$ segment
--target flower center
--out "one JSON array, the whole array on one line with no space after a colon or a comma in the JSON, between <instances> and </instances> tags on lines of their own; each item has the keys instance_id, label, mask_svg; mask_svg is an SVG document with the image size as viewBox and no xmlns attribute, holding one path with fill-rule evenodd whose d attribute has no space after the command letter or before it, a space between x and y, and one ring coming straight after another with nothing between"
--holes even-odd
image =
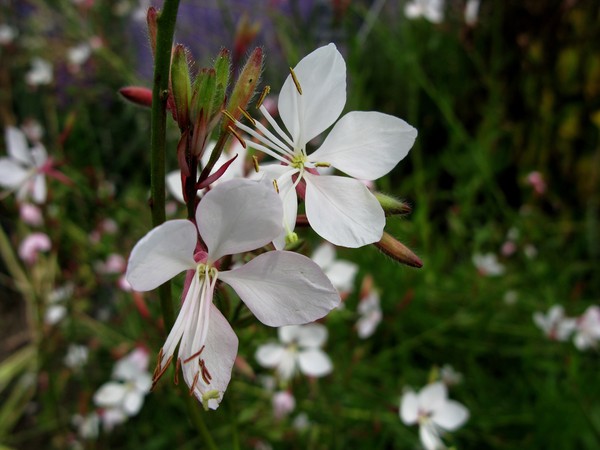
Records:
<instances>
[{"instance_id":1,"label":"flower center","mask_svg":"<svg viewBox=\"0 0 600 450\"><path fill-rule=\"evenodd\" d=\"M296 153L292 156L290 163L290 166L300 170L302 171L307 160L305 153L301 151Z\"/></svg>"}]
</instances>

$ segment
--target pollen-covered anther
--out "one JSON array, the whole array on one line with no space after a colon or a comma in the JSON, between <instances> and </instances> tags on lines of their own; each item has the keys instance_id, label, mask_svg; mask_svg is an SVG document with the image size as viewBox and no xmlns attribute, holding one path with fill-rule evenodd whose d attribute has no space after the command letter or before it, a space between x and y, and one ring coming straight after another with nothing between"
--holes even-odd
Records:
<instances>
[{"instance_id":1,"label":"pollen-covered anther","mask_svg":"<svg viewBox=\"0 0 600 450\"><path fill-rule=\"evenodd\" d=\"M252 158L254 169L256 173L259 173L260 167L259 169L259 165L258 158L257 157L253 155Z\"/></svg>"},{"instance_id":2,"label":"pollen-covered anther","mask_svg":"<svg viewBox=\"0 0 600 450\"><path fill-rule=\"evenodd\" d=\"M278 184L276 179L273 180L273 185L275 189L275 191L279 194L280 191L279 188Z\"/></svg>"},{"instance_id":3,"label":"pollen-covered anther","mask_svg":"<svg viewBox=\"0 0 600 450\"><path fill-rule=\"evenodd\" d=\"M198 381L199 375L200 377L200 373L198 370L195 375L193 381L191 385L190 384L189 394L191 397L194 393L195 387Z\"/></svg>"},{"instance_id":4,"label":"pollen-covered anther","mask_svg":"<svg viewBox=\"0 0 600 450\"><path fill-rule=\"evenodd\" d=\"M235 136L235 137L240 143L243 147L243 148L247 148L246 142L244 140L241 136L232 126L228 126L228 131Z\"/></svg>"},{"instance_id":5,"label":"pollen-covered anther","mask_svg":"<svg viewBox=\"0 0 600 450\"><path fill-rule=\"evenodd\" d=\"M264 101L266 97L270 92L270 86L266 85L264 88L256 103L256 109L259 109Z\"/></svg>"},{"instance_id":6,"label":"pollen-covered anther","mask_svg":"<svg viewBox=\"0 0 600 450\"><path fill-rule=\"evenodd\" d=\"M205 345L203 345L198 352L195 353L183 361L184 365L185 364L189 362L199 356L200 356L203 351L205 347Z\"/></svg>"},{"instance_id":7,"label":"pollen-covered anther","mask_svg":"<svg viewBox=\"0 0 600 450\"><path fill-rule=\"evenodd\" d=\"M238 106L239 111L243 114L253 126L256 126L256 122L254 118L244 109L242 107Z\"/></svg>"},{"instance_id":8,"label":"pollen-covered anther","mask_svg":"<svg viewBox=\"0 0 600 450\"><path fill-rule=\"evenodd\" d=\"M293 81L299 94L302 95L302 90L299 81L296 76L295 72L294 72L293 68L290 67L289 69Z\"/></svg>"},{"instance_id":9,"label":"pollen-covered anther","mask_svg":"<svg viewBox=\"0 0 600 450\"><path fill-rule=\"evenodd\" d=\"M200 359L199 362L200 372L202 376L203 381L207 384L209 384L212 379L212 377L206 366L204 359Z\"/></svg>"},{"instance_id":10,"label":"pollen-covered anther","mask_svg":"<svg viewBox=\"0 0 600 450\"><path fill-rule=\"evenodd\" d=\"M176 364L176 366L174 378L174 384L177 385L179 384L179 370L181 366L181 360L182 359L178 358Z\"/></svg>"},{"instance_id":11,"label":"pollen-covered anther","mask_svg":"<svg viewBox=\"0 0 600 450\"><path fill-rule=\"evenodd\" d=\"M323 167L328 168L326 167L331 167L331 164L326 162L317 162L313 164L315 165L313 166L318 167Z\"/></svg>"},{"instance_id":12,"label":"pollen-covered anther","mask_svg":"<svg viewBox=\"0 0 600 450\"><path fill-rule=\"evenodd\" d=\"M155 386L160 379L164 374L168 368L173 358L173 355L171 355L163 367L160 366L160 360L154 373L151 390L153 390Z\"/></svg>"},{"instance_id":13,"label":"pollen-covered anther","mask_svg":"<svg viewBox=\"0 0 600 450\"><path fill-rule=\"evenodd\" d=\"M222 112L221 113L227 117L231 122L235 123L236 121L236 120L230 112L224 109L220 111Z\"/></svg>"}]
</instances>

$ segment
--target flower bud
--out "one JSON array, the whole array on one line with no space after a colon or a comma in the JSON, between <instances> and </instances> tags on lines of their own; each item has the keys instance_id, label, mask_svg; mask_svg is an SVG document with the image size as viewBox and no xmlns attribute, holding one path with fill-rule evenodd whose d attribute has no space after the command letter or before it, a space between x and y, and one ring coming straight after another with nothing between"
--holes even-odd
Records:
<instances>
[{"instance_id":1,"label":"flower bud","mask_svg":"<svg viewBox=\"0 0 600 450\"><path fill-rule=\"evenodd\" d=\"M412 211L411 206L405 203L400 200L388 195L376 191L375 196L384 210L386 216L398 215L407 214Z\"/></svg>"},{"instance_id":2,"label":"flower bud","mask_svg":"<svg viewBox=\"0 0 600 450\"><path fill-rule=\"evenodd\" d=\"M262 49L257 47L252 53L241 72L231 94L230 99L227 106L227 110L231 117L237 120L242 114L241 110L246 109L247 105L253 96L260 77L264 57ZM222 129L225 130L232 124L230 118L225 118L222 123Z\"/></svg>"},{"instance_id":3,"label":"flower bud","mask_svg":"<svg viewBox=\"0 0 600 450\"><path fill-rule=\"evenodd\" d=\"M188 128L190 123L190 118L189 109L191 97L191 84L189 72L189 68L187 58L187 52L185 48L182 44L177 44L174 50L171 68L171 79L172 89L176 110L176 114L179 126L181 130Z\"/></svg>"},{"instance_id":4,"label":"flower bud","mask_svg":"<svg viewBox=\"0 0 600 450\"><path fill-rule=\"evenodd\" d=\"M194 84L194 92L192 102L192 119L194 123L198 122L201 116L204 123L208 122L213 113L213 101L215 97L216 83L216 74L215 69L202 69L198 74Z\"/></svg>"},{"instance_id":5,"label":"flower bud","mask_svg":"<svg viewBox=\"0 0 600 450\"><path fill-rule=\"evenodd\" d=\"M157 33L157 27L158 11L152 6L148 9L147 16L148 33L153 55L155 57L156 53Z\"/></svg>"},{"instance_id":6,"label":"flower bud","mask_svg":"<svg viewBox=\"0 0 600 450\"><path fill-rule=\"evenodd\" d=\"M213 111L220 111L224 105L226 93L228 87L231 69L229 49L222 49L216 59L214 64L214 68L216 80L215 94L214 96L212 108Z\"/></svg>"},{"instance_id":7,"label":"flower bud","mask_svg":"<svg viewBox=\"0 0 600 450\"><path fill-rule=\"evenodd\" d=\"M135 104L148 107L151 107L152 103L152 91L147 88L136 86L127 86L119 89L119 93L126 99Z\"/></svg>"},{"instance_id":8,"label":"flower bud","mask_svg":"<svg viewBox=\"0 0 600 450\"><path fill-rule=\"evenodd\" d=\"M417 268L421 268L423 265L422 261L407 247L388 233L384 232L381 240L374 244L381 251L395 260L406 265Z\"/></svg>"}]
</instances>

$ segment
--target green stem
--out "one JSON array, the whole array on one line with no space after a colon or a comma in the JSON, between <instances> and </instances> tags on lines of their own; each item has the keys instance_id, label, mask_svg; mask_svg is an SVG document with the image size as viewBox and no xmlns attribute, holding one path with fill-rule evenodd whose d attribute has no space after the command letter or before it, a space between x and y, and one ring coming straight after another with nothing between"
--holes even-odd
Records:
<instances>
[{"instance_id":1,"label":"green stem","mask_svg":"<svg viewBox=\"0 0 600 450\"><path fill-rule=\"evenodd\" d=\"M155 60L151 120L151 198L150 202L152 214L152 221L154 228L166 220L165 209L165 177L167 104L172 43L179 4L179 0L165 0L163 10L158 14L157 23L157 36ZM159 287L159 296L166 330L174 324L174 315L170 289L170 281Z\"/></svg>"},{"instance_id":2,"label":"green stem","mask_svg":"<svg viewBox=\"0 0 600 450\"><path fill-rule=\"evenodd\" d=\"M186 403L186 405L192 421L202 436L206 445L209 450L219 450L215 443L205 422L199 409L199 404L195 397L189 395L188 390L184 384L181 384L182 388L181 391Z\"/></svg>"}]
</instances>

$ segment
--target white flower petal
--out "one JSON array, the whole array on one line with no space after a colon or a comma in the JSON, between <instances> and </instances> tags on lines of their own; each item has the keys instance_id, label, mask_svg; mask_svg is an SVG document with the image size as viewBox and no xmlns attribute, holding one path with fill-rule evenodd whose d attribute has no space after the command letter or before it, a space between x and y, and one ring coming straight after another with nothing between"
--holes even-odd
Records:
<instances>
[{"instance_id":1,"label":"white flower petal","mask_svg":"<svg viewBox=\"0 0 600 450\"><path fill-rule=\"evenodd\" d=\"M404 424L409 425L415 424L418 419L419 405L417 395L414 391L410 390L403 394L401 401L400 412L400 417Z\"/></svg>"},{"instance_id":2,"label":"white flower petal","mask_svg":"<svg viewBox=\"0 0 600 450\"><path fill-rule=\"evenodd\" d=\"M10 126L6 128L5 136L7 151L11 158L27 166L33 166L33 160L30 153L25 134L22 131L15 127Z\"/></svg>"},{"instance_id":3,"label":"white flower petal","mask_svg":"<svg viewBox=\"0 0 600 450\"><path fill-rule=\"evenodd\" d=\"M123 401L122 407L124 412L131 417L137 415L141 409L142 405L143 405L144 395L138 391L134 390L130 390L126 395Z\"/></svg>"},{"instance_id":4,"label":"white flower petal","mask_svg":"<svg viewBox=\"0 0 600 450\"><path fill-rule=\"evenodd\" d=\"M418 396L419 406L426 411L432 412L443 406L447 399L447 386L442 382L435 382L426 386L419 392Z\"/></svg>"},{"instance_id":5,"label":"white flower petal","mask_svg":"<svg viewBox=\"0 0 600 450\"><path fill-rule=\"evenodd\" d=\"M196 264L193 257L197 238L197 229L189 220L173 220L164 223L152 230L137 243L131 253L127 267L126 278L134 290L141 291L152 290L186 269L195 268Z\"/></svg>"},{"instance_id":6,"label":"white flower petal","mask_svg":"<svg viewBox=\"0 0 600 450\"><path fill-rule=\"evenodd\" d=\"M341 292L347 292L352 291L356 274L358 271L358 266L352 262L341 260L337 260L326 270L326 274L329 278L334 286Z\"/></svg>"},{"instance_id":7,"label":"white flower petal","mask_svg":"<svg viewBox=\"0 0 600 450\"><path fill-rule=\"evenodd\" d=\"M469 412L465 406L453 400L447 400L442 407L438 408L432 413L431 420L436 424L446 430L452 431L458 428L466 422L469 416Z\"/></svg>"},{"instance_id":8,"label":"white flower petal","mask_svg":"<svg viewBox=\"0 0 600 450\"><path fill-rule=\"evenodd\" d=\"M32 186L32 198L35 203L40 204L44 203L46 201L47 193L46 182L44 174L36 174L32 180L33 185Z\"/></svg>"},{"instance_id":9,"label":"white flower petal","mask_svg":"<svg viewBox=\"0 0 600 450\"><path fill-rule=\"evenodd\" d=\"M93 399L95 404L100 407L112 407L120 405L124 398L127 392L127 388L124 384L115 382L109 382L102 385L94 395Z\"/></svg>"},{"instance_id":10,"label":"white flower petal","mask_svg":"<svg viewBox=\"0 0 600 450\"><path fill-rule=\"evenodd\" d=\"M0 186L12 189L16 188L26 181L31 174L31 172L25 169L19 164L13 160L8 158L0 158Z\"/></svg>"},{"instance_id":11,"label":"white flower petal","mask_svg":"<svg viewBox=\"0 0 600 450\"><path fill-rule=\"evenodd\" d=\"M204 196L197 209L196 218L199 231L208 248L209 257L212 261L216 261L223 256L247 251L262 247L271 241L280 234L283 214L281 202L273 189L269 189L261 183L244 179L234 179L218 185Z\"/></svg>"},{"instance_id":12,"label":"white flower petal","mask_svg":"<svg viewBox=\"0 0 600 450\"><path fill-rule=\"evenodd\" d=\"M312 260L319 265L322 269L326 271L335 261L336 253L334 246L327 242L323 242L313 253L311 257Z\"/></svg>"},{"instance_id":13,"label":"white flower petal","mask_svg":"<svg viewBox=\"0 0 600 450\"><path fill-rule=\"evenodd\" d=\"M307 185L305 202L307 218L312 228L323 238L336 245L354 248L377 242L381 239L385 222L385 216L382 208L377 200L364 184L357 180L338 176L316 176L305 172L304 177Z\"/></svg>"},{"instance_id":14,"label":"white flower petal","mask_svg":"<svg viewBox=\"0 0 600 450\"><path fill-rule=\"evenodd\" d=\"M260 255L240 268L220 273L219 278L232 286L240 297L259 320L268 326L280 326L312 322L322 317L339 304L340 300L338 293L318 266L305 256L285 251L274 251Z\"/></svg>"},{"instance_id":15,"label":"white flower petal","mask_svg":"<svg viewBox=\"0 0 600 450\"><path fill-rule=\"evenodd\" d=\"M181 172L178 170L170 172L166 175L166 186L169 193L173 196L175 200L179 201L181 203L185 203L183 195L182 185L181 180Z\"/></svg>"},{"instance_id":16,"label":"white flower petal","mask_svg":"<svg viewBox=\"0 0 600 450\"><path fill-rule=\"evenodd\" d=\"M298 325L290 325L286 326L278 327L278 336L280 341L285 344L289 344L297 340L300 335L300 331L302 327Z\"/></svg>"},{"instance_id":17,"label":"white flower petal","mask_svg":"<svg viewBox=\"0 0 600 450\"><path fill-rule=\"evenodd\" d=\"M332 125L342 112L346 99L346 68L344 60L334 44L329 44L314 51L302 59L294 69L297 78L302 90L302 95L299 94L291 76L287 78L281 90L278 101L278 108L280 116L291 135L295 144L301 147Z\"/></svg>"},{"instance_id":18,"label":"white flower petal","mask_svg":"<svg viewBox=\"0 0 600 450\"><path fill-rule=\"evenodd\" d=\"M446 450L447 448L444 444L440 437L439 433L434 424L428 421L420 425L419 432L421 442L423 446L426 450Z\"/></svg>"},{"instance_id":19,"label":"white flower petal","mask_svg":"<svg viewBox=\"0 0 600 450\"><path fill-rule=\"evenodd\" d=\"M285 350L281 345L274 343L271 343L259 346L255 355L256 359L261 366L267 368L273 368L280 364L283 358Z\"/></svg>"},{"instance_id":20,"label":"white flower petal","mask_svg":"<svg viewBox=\"0 0 600 450\"><path fill-rule=\"evenodd\" d=\"M418 131L403 120L393 116L377 112L361 112L355 111L347 114L338 121L319 149L309 156L309 160L313 162L327 162L336 168L357 179L370 180L378 179L389 172L406 156L413 145Z\"/></svg>"},{"instance_id":21,"label":"white flower petal","mask_svg":"<svg viewBox=\"0 0 600 450\"><path fill-rule=\"evenodd\" d=\"M331 373L333 367L330 358L321 349L309 349L298 353L298 361L301 372L308 376L321 377Z\"/></svg>"},{"instance_id":22,"label":"white flower petal","mask_svg":"<svg viewBox=\"0 0 600 450\"><path fill-rule=\"evenodd\" d=\"M298 331L298 336L297 341L299 346L303 348L317 348L322 346L327 341L328 333L327 329L324 325L317 323L313 323L302 326Z\"/></svg>"}]
</instances>

